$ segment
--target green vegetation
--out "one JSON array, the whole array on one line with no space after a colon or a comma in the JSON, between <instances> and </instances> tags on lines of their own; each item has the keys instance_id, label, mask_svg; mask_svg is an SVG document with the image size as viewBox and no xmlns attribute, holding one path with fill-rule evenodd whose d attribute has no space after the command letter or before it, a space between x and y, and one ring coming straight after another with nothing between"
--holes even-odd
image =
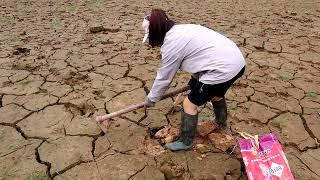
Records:
<instances>
[{"instance_id":1,"label":"green vegetation","mask_svg":"<svg viewBox=\"0 0 320 180\"><path fill-rule=\"evenodd\" d=\"M0 139L1 139L4 133L4 130L0 128ZM0 178L0 180L1 180L1 179Z\"/></svg>"},{"instance_id":2,"label":"green vegetation","mask_svg":"<svg viewBox=\"0 0 320 180\"><path fill-rule=\"evenodd\" d=\"M199 118L200 122L202 120L208 120L213 118L213 114L212 110L208 109L209 108L205 108L200 112L199 113Z\"/></svg>"},{"instance_id":3,"label":"green vegetation","mask_svg":"<svg viewBox=\"0 0 320 180\"><path fill-rule=\"evenodd\" d=\"M286 76L282 75L279 76L280 80L285 81L291 80L290 79L290 78Z\"/></svg>"},{"instance_id":4,"label":"green vegetation","mask_svg":"<svg viewBox=\"0 0 320 180\"><path fill-rule=\"evenodd\" d=\"M306 97L317 97L318 95L319 94L312 92L310 92L306 94Z\"/></svg>"},{"instance_id":5,"label":"green vegetation","mask_svg":"<svg viewBox=\"0 0 320 180\"><path fill-rule=\"evenodd\" d=\"M277 118L276 124L278 127L282 129L286 127L286 123L287 119L285 118L279 118L278 120Z\"/></svg>"},{"instance_id":6,"label":"green vegetation","mask_svg":"<svg viewBox=\"0 0 320 180\"><path fill-rule=\"evenodd\" d=\"M27 177L26 180L49 180L49 178L46 173L46 172L41 171L37 171L35 172L34 172Z\"/></svg>"},{"instance_id":7,"label":"green vegetation","mask_svg":"<svg viewBox=\"0 0 320 180\"><path fill-rule=\"evenodd\" d=\"M235 103L229 103L231 104L227 104L227 111L228 113L233 111L234 110L238 109L237 108L237 104ZM246 111L249 112L249 109L247 108L246 107Z\"/></svg>"},{"instance_id":8,"label":"green vegetation","mask_svg":"<svg viewBox=\"0 0 320 180\"><path fill-rule=\"evenodd\" d=\"M0 180L12 179L9 177L13 177L14 176L14 172L9 170L10 169L5 168L7 169L0 169Z\"/></svg>"},{"instance_id":9,"label":"green vegetation","mask_svg":"<svg viewBox=\"0 0 320 180\"><path fill-rule=\"evenodd\" d=\"M23 80L19 82L22 83L20 84L26 85L30 83L31 82L33 81L26 79Z\"/></svg>"},{"instance_id":10,"label":"green vegetation","mask_svg":"<svg viewBox=\"0 0 320 180\"><path fill-rule=\"evenodd\" d=\"M95 11L98 10L103 7L103 2L104 4L105 0L90 0L86 1L85 5L91 10Z\"/></svg>"},{"instance_id":11,"label":"green vegetation","mask_svg":"<svg viewBox=\"0 0 320 180\"><path fill-rule=\"evenodd\" d=\"M60 20L56 19L55 18L52 22L52 29L56 30L60 30L63 26Z\"/></svg>"},{"instance_id":12,"label":"green vegetation","mask_svg":"<svg viewBox=\"0 0 320 180\"><path fill-rule=\"evenodd\" d=\"M75 5L69 5L71 6L67 6L66 9L67 12L72 13L76 12L76 10L77 10Z\"/></svg>"}]
</instances>

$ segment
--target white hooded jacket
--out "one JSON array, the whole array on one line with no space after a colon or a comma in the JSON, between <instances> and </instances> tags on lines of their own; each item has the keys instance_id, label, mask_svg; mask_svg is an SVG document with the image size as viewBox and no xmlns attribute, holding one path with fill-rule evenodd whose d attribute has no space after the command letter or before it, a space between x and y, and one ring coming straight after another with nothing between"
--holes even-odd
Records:
<instances>
[{"instance_id":1,"label":"white hooded jacket","mask_svg":"<svg viewBox=\"0 0 320 180\"><path fill-rule=\"evenodd\" d=\"M148 95L149 100L156 102L160 100L161 96L165 93L173 79L178 69L189 73L201 82L207 84L219 84L230 80L240 72L245 65L245 61L241 52L234 42L222 35L210 29L200 25L188 24L181 24L179 25L174 25L166 34L163 45L161 47L162 61L157 71L157 75L150 92Z\"/></svg>"}]
</instances>

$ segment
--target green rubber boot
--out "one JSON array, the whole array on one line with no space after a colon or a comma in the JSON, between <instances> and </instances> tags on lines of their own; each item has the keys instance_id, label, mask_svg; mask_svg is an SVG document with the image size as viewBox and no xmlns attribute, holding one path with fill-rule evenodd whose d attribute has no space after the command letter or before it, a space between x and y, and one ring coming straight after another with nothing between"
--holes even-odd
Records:
<instances>
[{"instance_id":1,"label":"green rubber boot","mask_svg":"<svg viewBox=\"0 0 320 180\"><path fill-rule=\"evenodd\" d=\"M215 117L215 121L216 121L220 128L225 129L227 128L227 107L226 102L224 96L221 100L217 101L211 101L213 105Z\"/></svg>"},{"instance_id":2,"label":"green rubber boot","mask_svg":"<svg viewBox=\"0 0 320 180\"><path fill-rule=\"evenodd\" d=\"M171 151L186 150L190 149L192 146L193 139L195 136L197 128L198 117L198 113L197 115L191 115L184 112L182 112L181 115L181 125L180 129L181 131L180 136L178 140L171 143L166 144L166 148L170 149Z\"/></svg>"}]
</instances>

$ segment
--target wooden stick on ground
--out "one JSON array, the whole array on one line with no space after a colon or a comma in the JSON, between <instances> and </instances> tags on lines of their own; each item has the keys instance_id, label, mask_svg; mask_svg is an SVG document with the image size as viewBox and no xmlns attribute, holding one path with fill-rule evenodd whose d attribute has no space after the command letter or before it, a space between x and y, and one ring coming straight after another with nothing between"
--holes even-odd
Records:
<instances>
[{"instance_id":1,"label":"wooden stick on ground","mask_svg":"<svg viewBox=\"0 0 320 180\"><path fill-rule=\"evenodd\" d=\"M144 107L145 105L145 103L143 102L141 103L135 104L128 107L124 109L108 114L102 116L98 116L96 117L96 121L101 123L102 122L104 121L120 115L123 114L139 109ZM189 85L184 87L176 90L165 94L165 95L162 96L161 100L171 97L178 94L186 91L190 89Z\"/></svg>"}]
</instances>

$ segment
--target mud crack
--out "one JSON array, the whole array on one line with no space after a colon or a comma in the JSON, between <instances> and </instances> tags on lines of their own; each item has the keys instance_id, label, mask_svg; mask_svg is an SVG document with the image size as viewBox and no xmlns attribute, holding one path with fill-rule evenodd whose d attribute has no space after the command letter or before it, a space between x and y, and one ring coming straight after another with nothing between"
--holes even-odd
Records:
<instances>
[{"instance_id":1,"label":"mud crack","mask_svg":"<svg viewBox=\"0 0 320 180\"><path fill-rule=\"evenodd\" d=\"M83 160L76 162L72 164L71 164L65 168L57 172L54 172L51 177L54 178L59 175L60 175L73 168L81 164L85 163L89 163L93 161L94 160L86 161L81 161Z\"/></svg>"},{"instance_id":2,"label":"mud crack","mask_svg":"<svg viewBox=\"0 0 320 180\"><path fill-rule=\"evenodd\" d=\"M304 162L303 161L300 157L294 154L293 154L301 163L307 167L307 169L319 177L320 177L320 175L315 172Z\"/></svg>"},{"instance_id":3,"label":"mud crack","mask_svg":"<svg viewBox=\"0 0 320 180\"><path fill-rule=\"evenodd\" d=\"M36 146L35 153L36 159L38 163L45 165L47 168L46 173L50 179L51 180L53 179L53 177L50 172L51 168L51 164L52 163L41 160L40 154L39 153L39 149L40 147L45 141L42 141L39 145L37 148Z\"/></svg>"},{"instance_id":4,"label":"mud crack","mask_svg":"<svg viewBox=\"0 0 320 180\"><path fill-rule=\"evenodd\" d=\"M127 179L130 180L131 179L139 173L143 171L146 167L146 164L144 167L137 171Z\"/></svg>"},{"instance_id":5,"label":"mud crack","mask_svg":"<svg viewBox=\"0 0 320 180\"><path fill-rule=\"evenodd\" d=\"M98 163L97 164L95 155L94 151L95 153L96 144L95 144L98 138L99 137L94 137L92 143L92 148L91 153L93 158L93 162L94 162L96 167L101 180L103 179L101 173ZM102 135L101 136L105 135L102 131Z\"/></svg>"},{"instance_id":6,"label":"mud crack","mask_svg":"<svg viewBox=\"0 0 320 180\"><path fill-rule=\"evenodd\" d=\"M2 98L3 100L3 95L0 95L0 108L3 107Z\"/></svg>"},{"instance_id":7,"label":"mud crack","mask_svg":"<svg viewBox=\"0 0 320 180\"><path fill-rule=\"evenodd\" d=\"M314 134L310 129L307 124L306 120L301 113L300 115L299 115L303 122L303 125L305 129L308 133L310 136L311 137L314 139L318 139L317 138Z\"/></svg>"}]
</instances>

